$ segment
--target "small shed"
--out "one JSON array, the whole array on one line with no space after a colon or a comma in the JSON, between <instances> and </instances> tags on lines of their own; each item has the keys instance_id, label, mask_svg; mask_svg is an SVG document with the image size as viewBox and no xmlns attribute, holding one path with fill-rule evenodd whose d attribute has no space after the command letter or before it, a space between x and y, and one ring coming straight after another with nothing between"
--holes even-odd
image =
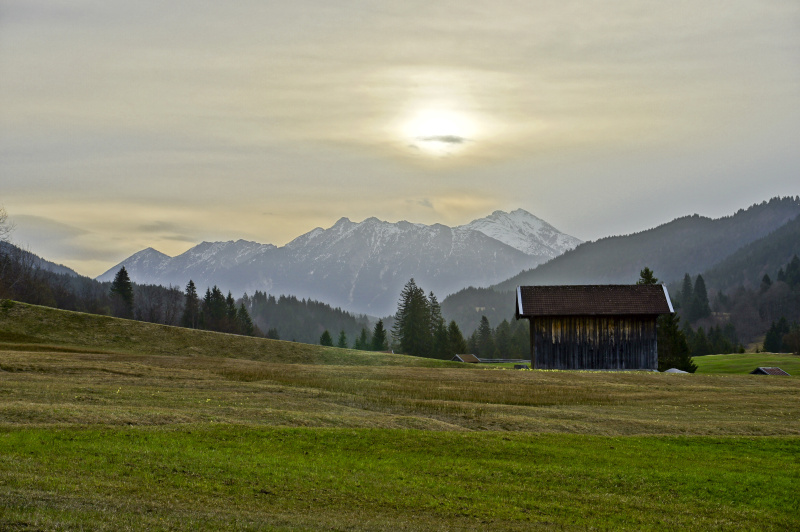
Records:
<instances>
[{"instance_id":1,"label":"small shed","mask_svg":"<svg viewBox=\"0 0 800 532\"><path fill-rule=\"evenodd\" d=\"M558 286L519 286L516 292L516 318L530 320L531 363L533 368L543 369L658 370L656 319L660 315L674 312L666 287L662 285L562 285Z\"/></svg>"},{"instance_id":2,"label":"small shed","mask_svg":"<svg viewBox=\"0 0 800 532\"><path fill-rule=\"evenodd\" d=\"M790 376L790 374L780 368L776 367L759 367L749 373L760 375L771 375L786 376Z\"/></svg>"},{"instance_id":3,"label":"small shed","mask_svg":"<svg viewBox=\"0 0 800 532\"><path fill-rule=\"evenodd\" d=\"M470 363L480 363L481 361L473 354L457 354L450 360L453 361L463 362Z\"/></svg>"}]
</instances>

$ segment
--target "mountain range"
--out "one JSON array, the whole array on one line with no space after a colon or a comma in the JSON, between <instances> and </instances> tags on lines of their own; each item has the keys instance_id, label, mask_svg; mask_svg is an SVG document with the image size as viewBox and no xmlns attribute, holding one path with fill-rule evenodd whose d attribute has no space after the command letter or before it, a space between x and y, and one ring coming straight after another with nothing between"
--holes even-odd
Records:
<instances>
[{"instance_id":1,"label":"mountain range","mask_svg":"<svg viewBox=\"0 0 800 532\"><path fill-rule=\"evenodd\" d=\"M694 275L702 273L743 247L768 235L800 215L800 198L787 197L773 199L738 210L735 214L714 219L697 215L685 216L651 229L628 235L607 237L593 242L586 242L557 258L528 271L523 272L497 285L498 291L509 291L520 285L595 284L624 284L636 282L643 267L648 266L662 282L670 282L682 278L686 272Z\"/></svg>"},{"instance_id":2,"label":"mountain range","mask_svg":"<svg viewBox=\"0 0 800 532\"><path fill-rule=\"evenodd\" d=\"M184 286L191 278L201 291L207 286L216 285L237 295L258 290L274 294L287 294L324 301L352 312L381 316L394 313L401 287L413 276L420 286L437 294L449 294L468 286L486 286L500 282L521 271L544 263L577 246L582 241L559 231L549 224L520 208L510 213L497 211L488 216L457 227L417 224L404 221L392 223L370 217L359 224L343 217L328 229L316 228L281 247L249 241L204 242L173 258L151 248L138 252L98 277L98 281L110 281L123 264L135 283Z\"/></svg>"},{"instance_id":3,"label":"mountain range","mask_svg":"<svg viewBox=\"0 0 800 532\"><path fill-rule=\"evenodd\" d=\"M715 219L696 215L682 217L654 228L628 235L608 237L592 242L585 242L544 264L516 275L491 287L479 288L465 288L442 300L442 313L449 319L454 319L465 332L475 329L484 314L493 326L505 319L512 319L514 311L512 291L519 285L587 284L630 284L636 282L642 269L647 265L661 282L676 283L687 273L692 275L703 274L709 289L729 290L739 286L757 286L765 272L772 275L795 254L800 252L800 197L772 198L731 215Z\"/></svg>"}]
</instances>

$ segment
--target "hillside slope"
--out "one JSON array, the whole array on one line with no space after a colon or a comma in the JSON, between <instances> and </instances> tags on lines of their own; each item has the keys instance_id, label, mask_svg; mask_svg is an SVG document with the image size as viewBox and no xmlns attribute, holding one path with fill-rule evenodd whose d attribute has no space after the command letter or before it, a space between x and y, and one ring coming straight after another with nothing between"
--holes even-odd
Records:
<instances>
[{"instance_id":1,"label":"hillside slope","mask_svg":"<svg viewBox=\"0 0 800 532\"><path fill-rule=\"evenodd\" d=\"M11 243L0 241L0 255L11 255L39 269L58 274L66 275L78 278L79 274L66 266L49 261L33 253Z\"/></svg>"},{"instance_id":2,"label":"hillside slope","mask_svg":"<svg viewBox=\"0 0 800 532\"><path fill-rule=\"evenodd\" d=\"M587 242L539 267L521 273L488 289L467 288L449 296L442 301L442 313L447 320L454 319L466 336L477 328L482 315L486 315L493 327L504 319L513 319L515 299L512 292L520 285L553 284L627 284L636 282L642 268L649 266L661 281L673 284L687 273L709 275L707 282L715 288L762 276L764 267L772 275L779 266L785 264L800 245L798 235L800 223L800 198L772 198L724 218L712 219L696 215L684 217L643 232ZM719 264L719 272L712 269Z\"/></svg>"},{"instance_id":3,"label":"hillside slope","mask_svg":"<svg viewBox=\"0 0 800 532\"><path fill-rule=\"evenodd\" d=\"M794 255L800 256L800 215L793 220L766 236L743 247L707 271L703 274L707 287L724 291L728 291L741 285L752 288L758 287L764 275L768 274L774 282L776 272L790 261Z\"/></svg>"},{"instance_id":4,"label":"hillside slope","mask_svg":"<svg viewBox=\"0 0 800 532\"><path fill-rule=\"evenodd\" d=\"M341 365L438 367L456 364L437 360L391 354L360 351L188 329L61 310L5 300L0 301L0 344L20 350L35 349L43 344L60 350L87 349L103 352L134 352L156 355L221 357L285 363Z\"/></svg>"},{"instance_id":5,"label":"hillside slope","mask_svg":"<svg viewBox=\"0 0 800 532\"><path fill-rule=\"evenodd\" d=\"M715 219L695 215L683 217L655 228L630 235L610 237L593 242L587 242L532 270L526 271L494 286L499 291L511 291L518 285L553 284L623 284L635 282L644 266L650 267L661 281L669 282L679 279L687 272L694 275L710 268L744 246L769 234L800 215L800 198L774 198L740 211L731 216Z\"/></svg>"}]
</instances>

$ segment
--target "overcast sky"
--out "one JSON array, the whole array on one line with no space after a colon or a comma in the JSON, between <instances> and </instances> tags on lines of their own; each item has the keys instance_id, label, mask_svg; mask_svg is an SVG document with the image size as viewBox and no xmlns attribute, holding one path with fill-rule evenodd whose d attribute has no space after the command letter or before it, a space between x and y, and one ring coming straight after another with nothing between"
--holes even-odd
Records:
<instances>
[{"instance_id":1,"label":"overcast sky","mask_svg":"<svg viewBox=\"0 0 800 532\"><path fill-rule=\"evenodd\" d=\"M298 1L0 0L0 201L16 224L15 240L40 255L94 276L148 245L173 256L204 240L248 239L280 245L317 226L328 227L341 217L459 225L497 210L526 209L569 234L585 240L642 230L690 213L718 217L776 195L800 195L800 3L795 0L548 2L526 1Z\"/></svg>"}]
</instances>

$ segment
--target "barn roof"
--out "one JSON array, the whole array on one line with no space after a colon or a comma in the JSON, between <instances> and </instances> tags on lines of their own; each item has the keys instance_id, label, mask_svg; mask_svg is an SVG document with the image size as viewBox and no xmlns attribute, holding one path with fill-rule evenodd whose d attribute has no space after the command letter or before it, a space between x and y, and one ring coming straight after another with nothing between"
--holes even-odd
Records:
<instances>
[{"instance_id":1,"label":"barn roof","mask_svg":"<svg viewBox=\"0 0 800 532\"><path fill-rule=\"evenodd\" d=\"M674 312L666 287L662 285L562 285L558 286L521 286L517 288L517 319L538 316L576 316L599 315L651 315L666 314Z\"/></svg>"},{"instance_id":2,"label":"barn roof","mask_svg":"<svg viewBox=\"0 0 800 532\"><path fill-rule=\"evenodd\" d=\"M773 375L786 376L790 376L790 374L778 367L759 367L751 372L751 374Z\"/></svg>"},{"instance_id":3,"label":"barn roof","mask_svg":"<svg viewBox=\"0 0 800 532\"><path fill-rule=\"evenodd\" d=\"M480 360L473 354L456 354L450 361L455 361L471 363L480 363Z\"/></svg>"}]
</instances>

